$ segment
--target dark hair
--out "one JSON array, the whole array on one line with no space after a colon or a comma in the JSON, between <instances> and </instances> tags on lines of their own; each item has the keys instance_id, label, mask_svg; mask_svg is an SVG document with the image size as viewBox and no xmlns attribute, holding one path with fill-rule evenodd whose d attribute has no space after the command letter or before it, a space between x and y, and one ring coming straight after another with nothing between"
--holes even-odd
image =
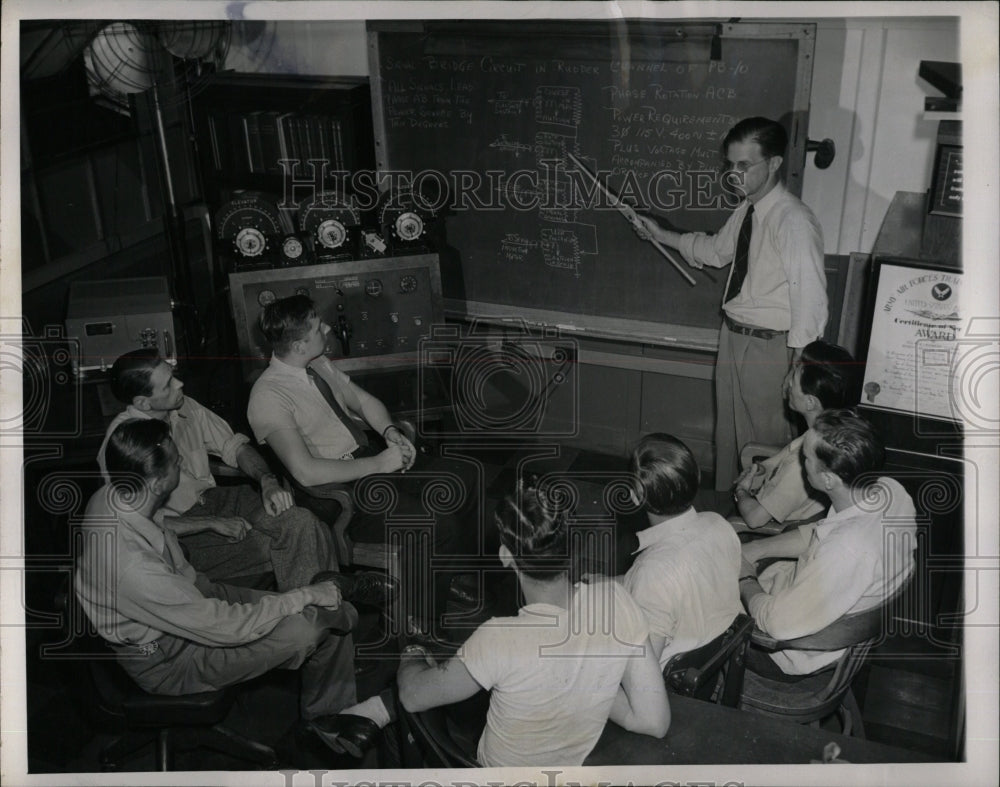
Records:
<instances>
[{"instance_id":1,"label":"dark hair","mask_svg":"<svg viewBox=\"0 0 1000 787\"><path fill-rule=\"evenodd\" d=\"M264 307L259 316L258 323L264 336L278 355L284 355L289 352L293 343L303 339L308 332L310 319L316 315L315 305L312 299L304 295L293 295L273 302Z\"/></svg>"},{"instance_id":2,"label":"dark hair","mask_svg":"<svg viewBox=\"0 0 1000 787\"><path fill-rule=\"evenodd\" d=\"M514 496L506 495L497 506L494 516L501 542L510 552L518 569L525 575L534 579L551 581L570 569L570 558L567 533L568 511L556 505L546 492L540 487L519 482Z\"/></svg>"},{"instance_id":3,"label":"dark hair","mask_svg":"<svg viewBox=\"0 0 1000 787\"><path fill-rule=\"evenodd\" d=\"M801 368L800 383L803 393L817 397L824 409L848 408L857 403L860 397L857 387L857 368L853 357L845 348L818 340L805 346L800 357Z\"/></svg>"},{"instance_id":4,"label":"dark hair","mask_svg":"<svg viewBox=\"0 0 1000 787\"><path fill-rule=\"evenodd\" d=\"M819 439L816 445L816 458L848 486L856 486L860 477L867 473L871 473L881 468L884 461L884 450L881 440L870 423L850 409L825 410L818 415L812 427Z\"/></svg>"},{"instance_id":5,"label":"dark hair","mask_svg":"<svg viewBox=\"0 0 1000 787\"><path fill-rule=\"evenodd\" d=\"M760 145L761 151L765 157L784 156L787 148L788 140L787 133L781 123L762 117L752 117L741 120L727 132L722 144L722 150L724 157L731 143L754 141Z\"/></svg>"},{"instance_id":6,"label":"dark hair","mask_svg":"<svg viewBox=\"0 0 1000 787\"><path fill-rule=\"evenodd\" d=\"M154 418L124 420L112 433L105 448L105 464L112 484L133 486L136 476L149 480L163 477L168 472L170 459L165 446L171 435L169 425L166 421Z\"/></svg>"},{"instance_id":7,"label":"dark hair","mask_svg":"<svg viewBox=\"0 0 1000 787\"><path fill-rule=\"evenodd\" d=\"M110 372L110 385L113 395L124 404L131 404L136 396L148 396L152 394L152 388L150 380L152 372L164 361L156 348L141 348L121 355L114 363Z\"/></svg>"},{"instance_id":8,"label":"dark hair","mask_svg":"<svg viewBox=\"0 0 1000 787\"><path fill-rule=\"evenodd\" d=\"M645 510L657 515L674 515L682 512L690 506L698 490L700 481L700 470L690 449L681 441L670 435L662 433L653 433L642 438L632 452L630 459L630 470L638 481Z\"/></svg>"}]
</instances>

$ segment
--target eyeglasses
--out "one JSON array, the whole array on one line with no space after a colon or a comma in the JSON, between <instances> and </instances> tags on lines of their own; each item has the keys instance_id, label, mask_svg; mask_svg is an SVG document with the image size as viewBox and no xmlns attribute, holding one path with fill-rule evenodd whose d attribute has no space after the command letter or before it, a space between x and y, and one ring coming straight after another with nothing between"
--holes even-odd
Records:
<instances>
[{"instance_id":1,"label":"eyeglasses","mask_svg":"<svg viewBox=\"0 0 1000 787\"><path fill-rule=\"evenodd\" d=\"M769 161L771 157L766 157L756 162L748 163L743 161L737 162L724 162L721 168L723 173L728 172L737 172L741 174L745 174L758 165Z\"/></svg>"}]
</instances>

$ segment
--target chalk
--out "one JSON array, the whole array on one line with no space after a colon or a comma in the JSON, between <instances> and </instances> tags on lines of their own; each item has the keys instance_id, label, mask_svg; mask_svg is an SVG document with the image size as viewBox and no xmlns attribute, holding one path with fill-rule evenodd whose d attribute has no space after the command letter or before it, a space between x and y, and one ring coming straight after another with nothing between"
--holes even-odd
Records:
<instances>
[{"instance_id":1,"label":"chalk","mask_svg":"<svg viewBox=\"0 0 1000 787\"><path fill-rule=\"evenodd\" d=\"M579 331L584 329L576 326L570 325L558 324L554 326L559 330L572 331Z\"/></svg>"}]
</instances>

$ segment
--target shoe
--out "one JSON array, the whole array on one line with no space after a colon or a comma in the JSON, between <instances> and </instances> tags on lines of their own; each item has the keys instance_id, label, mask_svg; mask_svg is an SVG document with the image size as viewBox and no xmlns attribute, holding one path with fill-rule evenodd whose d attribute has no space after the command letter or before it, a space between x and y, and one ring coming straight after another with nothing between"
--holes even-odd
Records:
<instances>
[{"instance_id":1,"label":"shoe","mask_svg":"<svg viewBox=\"0 0 1000 787\"><path fill-rule=\"evenodd\" d=\"M332 750L337 753L347 753L360 760L377 740L380 729L374 721L366 717L350 714L336 714L315 719L308 722L309 729Z\"/></svg>"},{"instance_id":2,"label":"shoe","mask_svg":"<svg viewBox=\"0 0 1000 787\"><path fill-rule=\"evenodd\" d=\"M407 616L405 631L402 638L403 646L412 644L422 646L437 659L448 659L454 654L461 642L455 643L442 631L440 625L435 632L426 622L412 616Z\"/></svg>"},{"instance_id":3,"label":"shoe","mask_svg":"<svg viewBox=\"0 0 1000 787\"><path fill-rule=\"evenodd\" d=\"M488 603L488 597L485 593L482 600L479 595L478 578L475 574L463 574L455 577L450 584L448 598L461 608L468 610L475 610Z\"/></svg>"},{"instance_id":4,"label":"shoe","mask_svg":"<svg viewBox=\"0 0 1000 787\"><path fill-rule=\"evenodd\" d=\"M340 588L343 599L355 605L359 604L380 608L386 608L398 592L398 581L390 576L377 572L357 572L350 575L332 571L324 571L313 577L312 584L327 581L333 581Z\"/></svg>"}]
</instances>

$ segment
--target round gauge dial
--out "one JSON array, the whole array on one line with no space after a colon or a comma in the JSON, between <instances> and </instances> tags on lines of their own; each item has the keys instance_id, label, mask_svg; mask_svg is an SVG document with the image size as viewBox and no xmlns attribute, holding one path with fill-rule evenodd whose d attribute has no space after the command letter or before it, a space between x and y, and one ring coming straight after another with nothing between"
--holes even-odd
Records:
<instances>
[{"instance_id":1,"label":"round gauge dial","mask_svg":"<svg viewBox=\"0 0 1000 787\"><path fill-rule=\"evenodd\" d=\"M399 284L401 293L411 293L417 290L418 286L418 282L416 277L412 275L405 275L401 277Z\"/></svg>"},{"instance_id":2,"label":"round gauge dial","mask_svg":"<svg viewBox=\"0 0 1000 787\"><path fill-rule=\"evenodd\" d=\"M311 233L323 249L338 249L347 242L352 228L360 226L361 216L353 197L333 191L324 191L318 193L300 208L298 219L300 230Z\"/></svg>"},{"instance_id":3,"label":"round gauge dial","mask_svg":"<svg viewBox=\"0 0 1000 787\"><path fill-rule=\"evenodd\" d=\"M220 208L215 217L216 233L220 240L229 241L237 254L244 257L260 257L267 249L267 237L276 237L283 234L281 222L277 208L271 200L256 192L246 192L228 202Z\"/></svg>"},{"instance_id":4,"label":"round gauge dial","mask_svg":"<svg viewBox=\"0 0 1000 787\"><path fill-rule=\"evenodd\" d=\"M383 291L383 286L381 280L377 279L370 279L365 284L365 293L371 297L379 297Z\"/></svg>"},{"instance_id":5,"label":"round gauge dial","mask_svg":"<svg viewBox=\"0 0 1000 787\"><path fill-rule=\"evenodd\" d=\"M405 211L396 218L394 224L394 232L401 240L410 241L417 239L424 232L424 221L417 213L410 211Z\"/></svg>"},{"instance_id":6,"label":"round gauge dial","mask_svg":"<svg viewBox=\"0 0 1000 787\"><path fill-rule=\"evenodd\" d=\"M282 244L282 251L285 257L292 260L298 259L303 254L304 248L301 240L293 235L285 238Z\"/></svg>"},{"instance_id":7,"label":"round gauge dial","mask_svg":"<svg viewBox=\"0 0 1000 787\"><path fill-rule=\"evenodd\" d=\"M234 241L234 246L236 251L246 257L255 257L261 255L266 248L266 240L264 235L260 230L255 227L245 227L236 234Z\"/></svg>"},{"instance_id":8,"label":"round gauge dial","mask_svg":"<svg viewBox=\"0 0 1000 787\"><path fill-rule=\"evenodd\" d=\"M266 289L258 293L257 301L260 306L265 307L276 300L276 296L273 291Z\"/></svg>"},{"instance_id":9,"label":"round gauge dial","mask_svg":"<svg viewBox=\"0 0 1000 787\"><path fill-rule=\"evenodd\" d=\"M328 219L319 224L316 230L316 236L322 246L326 248L334 249L343 245L347 237L347 229L338 219Z\"/></svg>"},{"instance_id":10,"label":"round gauge dial","mask_svg":"<svg viewBox=\"0 0 1000 787\"><path fill-rule=\"evenodd\" d=\"M417 241L425 232L429 221L433 220L434 214L422 196L408 189L403 189L398 191L385 191L380 197L379 224L399 240L406 242Z\"/></svg>"}]
</instances>

